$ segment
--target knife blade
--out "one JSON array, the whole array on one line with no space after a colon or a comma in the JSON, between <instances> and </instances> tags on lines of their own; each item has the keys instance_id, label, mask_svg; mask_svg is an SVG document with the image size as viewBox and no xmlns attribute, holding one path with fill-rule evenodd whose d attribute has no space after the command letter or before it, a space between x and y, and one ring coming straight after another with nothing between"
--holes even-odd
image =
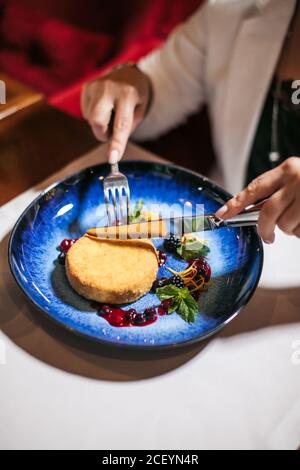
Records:
<instances>
[{"instance_id":1,"label":"knife blade","mask_svg":"<svg viewBox=\"0 0 300 470\"><path fill-rule=\"evenodd\" d=\"M142 238L147 239L161 237L165 237L171 233L178 237L180 237L188 233L198 232L216 229L226 225L226 223L212 214L207 215L182 216L171 218L164 218L125 225L102 227L98 227L87 230L87 236L103 239L109 238L114 239L137 239Z\"/></svg>"}]
</instances>

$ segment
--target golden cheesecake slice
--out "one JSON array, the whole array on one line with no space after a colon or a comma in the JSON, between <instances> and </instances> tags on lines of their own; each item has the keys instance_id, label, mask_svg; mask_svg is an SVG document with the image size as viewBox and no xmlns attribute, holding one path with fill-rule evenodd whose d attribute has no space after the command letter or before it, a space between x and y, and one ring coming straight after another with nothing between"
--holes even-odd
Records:
<instances>
[{"instance_id":1,"label":"golden cheesecake slice","mask_svg":"<svg viewBox=\"0 0 300 470\"><path fill-rule=\"evenodd\" d=\"M85 235L76 242L69 250L66 257L66 274L71 285L78 294L88 299L103 303L114 304L124 304L132 302L149 292L156 277L158 269L158 258L156 250L151 240L144 239L130 240L106 239L98 239Z\"/></svg>"}]
</instances>

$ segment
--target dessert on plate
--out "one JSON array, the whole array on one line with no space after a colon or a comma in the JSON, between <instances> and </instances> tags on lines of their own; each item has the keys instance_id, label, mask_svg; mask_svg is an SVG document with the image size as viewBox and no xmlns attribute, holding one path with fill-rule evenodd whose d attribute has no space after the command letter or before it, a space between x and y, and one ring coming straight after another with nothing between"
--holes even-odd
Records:
<instances>
[{"instance_id":1,"label":"dessert on plate","mask_svg":"<svg viewBox=\"0 0 300 470\"><path fill-rule=\"evenodd\" d=\"M158 269L158 256L155 248L151 240L123 240L111 239L95 240L88 236L83 236L72 245L67 254L65 263L68 280L75 291L84 297L98 302L118 305L132 302L149 292L156 278Z\"/></svg>"},{"instance_id":2,"label":"dessert on plate","mask_svg":"<svg viewBox=\"0 0 300 470\"><path fill-rule=\"evenodd\" d=\"M90 301L95 310L113 326L145 326L154 322L160 317L175 312L185 321L191 323L195 321L198 311L197 300L201 292L205 292L211 276L210 267L206 259L209 249L205 242L192 234L178 238L172 234L167 235L167 228L154 214L140 210L141 206L140 201L129 225L109 227L100 227L89 229L85 235L78 239L66 239L61 242L59 259L60 263L65 265L66 275L71 286L77 293ZM159 304L148 307L142 312L137 311L129 305L149 292L156 293ZM166 264L169 257L174 257L187 263L181 272L175 271ZM161 249L156 249L150 237L162 240ZM129 238L137 233L143 237L140 238Z\"/></svg>"}]
</instances>

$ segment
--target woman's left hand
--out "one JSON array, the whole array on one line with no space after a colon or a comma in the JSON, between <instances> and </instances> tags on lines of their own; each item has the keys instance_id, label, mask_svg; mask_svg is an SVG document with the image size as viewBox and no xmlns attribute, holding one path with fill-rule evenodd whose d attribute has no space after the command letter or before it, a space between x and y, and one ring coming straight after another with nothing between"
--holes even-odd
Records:
<instances>
[{"instance_id":1,"label":"woman's left hand","mask_svg":"<svg viewBox=\"0 0 300 470\"><path fill-rule=\"evenodd\" d=\"M274 232L276 224L285 233L300 238L300 158L296 157L290 157L277 167L269 171L262 174L255 179L242 191L230 200L221 208L216 212L216 216L225 220L237 214L243 210L248 206L262 199L269 197L269 200L265 202L260 212L258 223L258 232L262 238L267 243L273 243L275 239L275 234Z\"/></svg>"}]
</instances>

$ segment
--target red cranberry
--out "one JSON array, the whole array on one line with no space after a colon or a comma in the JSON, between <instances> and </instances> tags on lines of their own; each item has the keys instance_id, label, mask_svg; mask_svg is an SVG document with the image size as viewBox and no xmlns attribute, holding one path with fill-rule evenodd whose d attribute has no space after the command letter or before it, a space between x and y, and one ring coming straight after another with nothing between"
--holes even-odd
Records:
<instances>
[{"instance_id":1,"label":"red cranberry","mask_svg":"<svg viewBox=\"0 0 300 470\"><path fill-rule=\"evenodd\" d=\"M167 300L163 300L158 308L158 314L162 316L163 315L167 315L168 313L168 309L172 306L173 300L174 299L165 299Z\"/></svg>"},{"instance_id":2,"label":"red cranberry","mask_svg":"<svg viewBox=\"0 0 300 470\"><path fill-rule=\"evenodd\" d=\"M147 309L142 313L137 312L133 307L127 311L120 308L112 307L106 304L102 305L96 302L92 302L91 306L97 310L98 314L102 316L109 324L115 327L143 326L152 323L157 320L157 317L155 308L151 308Z\"/></svg>"},{"instance_id":3,"label":"red cranberry","mask_svg":"<svg viewBox=\"0 0 300 470\"><path fill-rule=\"evenodd\" d=\"M112 310L110 306L105 304L101 306L99 310L99 314L100 313L104 315L108 315L107 314L111 313Z\"/></svg>"},{"instance_id":4,"label":"red cranberry","mask_svg":"<svg viewBox=\"0 0 300 470\"><path fill-rule=\"evenodd\" d=\"M160 251L158 253L159 260L158 263L159 267L161 267L166 263L168 258L167 259L167 255L164 252Z\"/></svg>"},{"instance_id":5,"label":"red cranberry","mask_svg":"<svg viewBox=\"0 0 300 470\"><path fill-rule=\"evenodd\" d=\"M128 320L121 309L113 309L109 316L109 321L112 326L124 326L128 324L129 324Z\"/></svg>"},{"instance_id":6,"label":"red cranberry","mask_svg":"<svg viewBox=\"0 0 300 470\"><path fill-rule=\"evenodd\" d=\"M211 278L211 267L207 264L206 268L205 277L205 282L209 282L209 281Z\"/></svg>"},{"instance_id":7,"label":"red cranberry","mask_svg":"<svg viewBox=\"0 0 300 470\"><path fill-rule=\"evenodd\" d=\"M64 239L61 243L59 249L60 247L60 251L66 254L71 247L77 240L78 239Z\"/></svg>"},{"instance_id":8,"label":"red cranberry","mask_svg":"<svg viewBox=\"0 0 300 470\"><path fill-rule=\"evenodd\" d=\"M173 301L172 297L171 299L167 299L162 301L161 304L162 307L166 309L167 309L172 306L173 302Z\"/></svg>"},{"instance_id":9,"label":"red cranberry","mask_svg":"<svg viewBox=\"0 0 300 470\"><path fill-rule=\"evenodd\" d=\"M210 280L211 276L211 270L210 266L204 258L200 258L198 259L193 259L189 261L189 265L191 265L197 269L199 274L205 277L205 282L207 282Z\"/></svg>"},{"instance_id":10,"label":"red cranberry","mask_svg":"<svg viewBox=\"0 0 300 470\"><path fill-rule=\"evenodd\" d=\"M163 307L159 306L158 309L158 314L161 316L167 315L168 312Z\"/></svg>"},{"instance_id":11,"label":"red cranberry","mask_svg":"<svg viewBox=\"0 0 300 470\"><path fill-rule=\"evenodd\" d=\"M198 260L200 261L197 266L197 267L199 274L203 275L205 279L205 282L207 282L210 280L211 276L211 269L209 265L206 260L202 259L203 260Z\"/></svg>"},{"instance_id":12,"label":"red cranberry","mask_svg":"<svg viewBox=\"0 0 300 470\"><path fill-rule=\"evenodd\" d=\"M69 239L65 239L60 243L60 247L59 247L61 251L62 252L66 253L71 246L71 240Z\"/></svg>"},{"instance_id":13,"label":"red cranberry","mask_svg":"<svg viewBox=\"0 0 300 470\"><path fill-rule=\"evenodd\" d=\"M189 265L195 267L196 269L200 269L202 265L202 258L197 258L195 259L191 259L188 261Z\"/></svg>"}]
</instances>

